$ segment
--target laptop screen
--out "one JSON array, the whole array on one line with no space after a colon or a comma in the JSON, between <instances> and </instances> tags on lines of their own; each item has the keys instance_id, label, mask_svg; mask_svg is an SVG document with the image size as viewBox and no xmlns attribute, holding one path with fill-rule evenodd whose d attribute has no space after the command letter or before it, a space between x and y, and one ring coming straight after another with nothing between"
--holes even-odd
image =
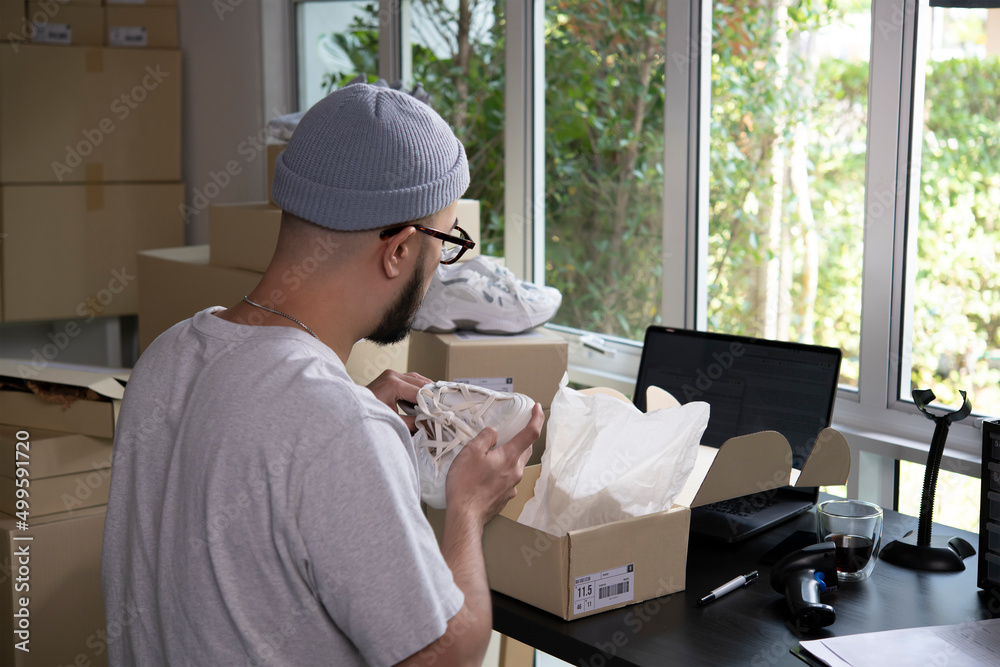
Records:
<instances>
[{"instance_id":1,"label":"laptop screen","mask_svg":"<svg viewBox=\"0 0 1000 667\"><path fill-rule=\"evenodd\" d=\"M774 430L786 437L792 449L794 467L801 469L820 431L830 425L840 372L841 352L838 348L767 340L724 334L652 326L647 328L634 397L636 406L645 412L646 387L655 385L669 392L683 404L697 399L710 404L710 419L701 444L718 447L732 437L764 430Z\"/></svg>"}]
</instances>

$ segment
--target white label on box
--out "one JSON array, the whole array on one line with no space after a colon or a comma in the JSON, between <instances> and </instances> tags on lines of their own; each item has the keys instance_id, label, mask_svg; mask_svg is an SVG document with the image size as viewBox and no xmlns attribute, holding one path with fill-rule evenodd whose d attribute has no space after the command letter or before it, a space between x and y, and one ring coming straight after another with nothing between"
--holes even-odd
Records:
<instances>
[{"instance_id":1,"label":"white label on box","mask_svg":"<svg viewBox=\"0 0 1000 667\"><path fill-rule=\"evenodd\" d=\"M477 386L499 392L513 393L513 377L483 377L481 378L457 378L451 381L455 382Z\"/></svg>"},{"instance_id":2,"label":"white label on box","mask_svg":"<svg viewBox=\"0 0 1000 667\"><path fill-rule=\"evenodd\" d=\"M576 615L616 605L625 602L631 602L634 598L634 563L624 566L576 578L574 586L574 600L573 615Z\"/></svg>"},{"instance_id":3,"label":"white label on box","mask_svg":"<svg viewBox=\"0 0 1000 667\"><path fill-rule=\"evenodd\" d=\"M72 32L70 24L54 23L34 23L35 31L31 41L36 43L69 45L72 44Z\"/></svg>"},{"instance_id":4,"label":"white label on box","mask_svg":"<svg viewBox=\"0 0 1000 667\"><path fill-rule=\"evenodd\" d=\"M139 26L114 26L109 28L109 42L110 46L121 47L146 47L148 43L147 32L145 27Z\"/></svg>"}]
</instances>

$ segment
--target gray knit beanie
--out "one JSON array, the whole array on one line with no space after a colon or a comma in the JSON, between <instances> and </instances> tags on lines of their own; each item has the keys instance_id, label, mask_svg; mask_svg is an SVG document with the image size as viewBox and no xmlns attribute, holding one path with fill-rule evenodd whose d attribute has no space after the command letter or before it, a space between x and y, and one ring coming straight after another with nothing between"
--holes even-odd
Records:
<instances>
[{"instance_id":1,"label":"gray knit beanie","mask_svg":"<svg viewBox=\"0 0 1000 667\"><path fill-rule=\"evenodd\" d=\"M272 193L273 199L282 209L311 222L336 230L366 230L411 221L441 210L462 196L470 182L466 151L446 122L429 106L406 93L384 87L358 83L338 89L314 105L301 119L287 147L277 158Z\"/></svg>"}]
</instances>

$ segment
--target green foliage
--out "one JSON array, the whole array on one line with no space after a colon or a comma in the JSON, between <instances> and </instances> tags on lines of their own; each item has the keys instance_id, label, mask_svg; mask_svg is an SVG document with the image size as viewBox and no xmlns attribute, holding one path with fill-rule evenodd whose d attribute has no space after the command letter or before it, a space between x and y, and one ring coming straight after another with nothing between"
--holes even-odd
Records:
<instances>
[{"instance_id":1,"label":"green foliage","mask_svg":"<svg viewBox=\"0 0 1000 667\"><path fill-rule=\"evenodd\" d=\"M413 78L431 93L431 104L451 125L466 149L470 167L471 183L464 197L479 200L481 204L481 234L484 254L503 256L504 252L504 84L503 23L501 12L490 31L489 40L478 43L470 51L469 62L464 66L457 64L454 58L437 58L429 48L415 45L413 55ZM500 13L503 3L499 2L496 11Z\"/></svg>"},{"instance_id":2,"label":"green foliage","mask_svg":"<svg viewBox=\"0 0 1000 667\"><path fill-rule=\"evenodd\" d=\"M829 59L809 60L809 32L830 24L841 14L830 3L791 3L786 20L780 20L773 3L738 3L714 14L713 43L710 173L708 329L763 337L778 318L777 310L789 311L787 330L772 330L771 337L833 345L845 350L849 378L852 359L857 360L860 300L861 230L857 224L863 207L865 106L867 91L867 66ZM813 218L803 218L791 182L790 156L795 142L803 144L808 156L808 189ZM792 272L791 287L771 296L774 310L768 310L767 291L779 291L766 277L767 263L790 246L794 260L781 269ZM810 301L811 315L806 312L802 287L805 272L817 271L818 294ZM819 265L805 266L805 238L812 238L821 247ZM780 238L771 238L774 218L780 220Z\"/></svg>"},{"instance_id":3,"label":"green foliage","mask_svg":"<svg viewBox=\"0 0 1000 667\"><path fill-rule=\"evenodd\" d=\"M929 63L926 81L925 126L921 174L916 285L914 293L912 386L933 389L941 403L959 405L959 390L967 391L977 412L1000 414L1000 124L996 115L1000 98L1000 57L959 58Z\"/></svg>"},{"instance_id":4,"label":"green foliage","mask_svg":"<svg viewBox=\"0 0 1000 667\"><path fill-rule=\"evenodd\" d=\"M833 345L845 351L842 381L856 384L859 360L868 74L868 64L814 55L810 43L822 29L851 14L870 12L869 0L714 2L712 28L707 292L709 329ZM664 76L666 67L690 65L689 54L665 54L665 0L613 3L590 0L563 0L545 3L545 168L546 282L559 288L565 297L556 323L637 339L648 324L660 321L663 263L684 250L663 247L662 224L663 198ZM919 188L919 239L912 325L912 383L933 388L944 402L953 402L957 388L968 389L981 409L1000 410L1000 162L1000 65L996 58L937 61L928 70L926 128ZM474 13L491 7L493 22L478 32L457 30L459 14L437 0L414 0L414 12L422 11L452 42L445 55L414 45L413 75L432 94L432 105L452 124L468 152L473 181L466 196L481 200L484 253L504 254L504 1L467 0ZM372 75L377 55L377 6L349 32L336 38L357 71L329 75L334 88L362 71ZM895 193L868 193L868 206L885 206Z\"/></svg>"},{"instance_id":5,"label":"green foliage","mask_svg":"<svg viewBox=\"0 0 1000 667\"><path fill-rule=\"evenodd\" d=\"M546 15L546 75L546 282L561 290L565 300L555 322L593 331L640 339L647 325L658 322L662 288L662 227L665 4L661 1L610 3L576 0L549 4Z\"/></svg>"}]
</instances>

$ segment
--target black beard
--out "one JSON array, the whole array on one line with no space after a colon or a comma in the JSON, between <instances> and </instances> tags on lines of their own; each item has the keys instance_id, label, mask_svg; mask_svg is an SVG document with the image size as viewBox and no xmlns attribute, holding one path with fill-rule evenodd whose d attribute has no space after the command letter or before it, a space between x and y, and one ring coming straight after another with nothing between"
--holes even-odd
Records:
<instances>
[{"instance_id":1,"label":"black beard","mask_svg":"<svg viewBox=\"0 0 1000 667\"><path fill-rule=\"evenodd\" d=\"M410 332L412 323L422 301L424 294L423 278L425 269L425 252L418 259L413 275L394 304L389 308L376 328L366 339L379 346L389 346L404 340Z\"/></svg>"}]
</instances>

